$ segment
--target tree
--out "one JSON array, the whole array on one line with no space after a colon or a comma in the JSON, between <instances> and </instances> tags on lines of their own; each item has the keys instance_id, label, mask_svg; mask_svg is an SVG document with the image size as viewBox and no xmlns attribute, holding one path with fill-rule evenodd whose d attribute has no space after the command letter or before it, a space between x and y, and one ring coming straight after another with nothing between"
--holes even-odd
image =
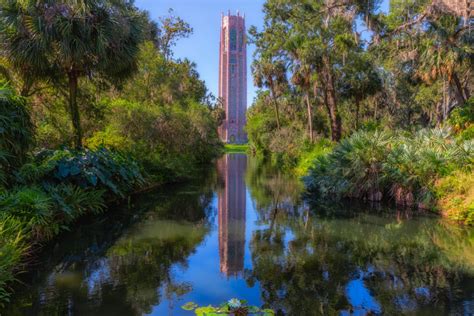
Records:
<instances>
[{"instance_id":1,"label":"tree","mask_svg":"<svg viewBox=\"0 0 474 316\"><path fill-rule=\"evenodd\" d=\"M286 71L285 65L280 61L273 61L263 57L263 58L259 60L255 60L252 66L252 71L254 76L254 80L257 87L261 88L265 87L270 90L270 94L271 102L274 108L277 125L277 128L280 129L281 125L280 118L278 101L278 97L282 95L284 91L287 84Z\"/></svg>"},{"instance_id":2,"label":"tree","mask_svg":"<svg viewBox=\"0 0 474 316\"><path fill-rule=\"evenodd\" d=\"M144 23L143 15L129 2L124 0L112 1L87 0L75 1L30 0L22 1L7 0L0 9L0 23L5 49L14 67L20 71L24 77L33 79L45 76L56 82L66 81L68 105L75 136L75 148L82 148L82 133L79 107L77 102L79 79L85 77L103 76L113 81L119 81L130 76L136 68L136 61L143 35Z\"/></svg>"},{"instance_id":3,"label":"tree","mask_svg":"<svg viewBox=\"0 0 474 316\"><path fill-rule=\"evenodd\" d=\"M193 33L193 29L189 24L179 17L173 15L173 9L168 10L169 16L164 17L160 18L160 34L158 40L160 50L168 61L172 56L172 47L176 45L177 40L182 38L186 38Z\"/></svg>"},{"instance_id":4,"label":"tree","mask_svg":"<svg viewBox=\"0 0 474 316\"><path fill-rule=\"evenodd\" d=\"M311 90L313 90L314 98L321 99L326 109L330 125L331 138L336 141L340 140L342 133L342 124L339 111L337 83L339 78L343 76L344 66L349 59L363 53L360 35L354 32L355 27L358 17L365 17L367 22L372 20L376 5L376 1L324 1L320 0L292 1L288 0L282 1L268 0L265 5L265 19L264 30L258 38L257 47L261 50L261 54L271 53L287 61L293 74L293 83L303 92L308 114L308 130L312 139L312 105L310 101Z\"/></svg>"},{"instance_id":5,"label":"tree","mask_svg":"<svg viewBox=\"0 0 474 316\"><path fill-rule=\"evenodd\" d=\"M340 95L345 98L353 100L355 107L355 129L359 129L360 113L360 104L362 100L379 92L382 88L382 81L374 65L370 59L369 54L364 54L356 57L358 58L351 59L345 66L345 70L343 76L339 80Z\"/></svg>"}]
</instances>

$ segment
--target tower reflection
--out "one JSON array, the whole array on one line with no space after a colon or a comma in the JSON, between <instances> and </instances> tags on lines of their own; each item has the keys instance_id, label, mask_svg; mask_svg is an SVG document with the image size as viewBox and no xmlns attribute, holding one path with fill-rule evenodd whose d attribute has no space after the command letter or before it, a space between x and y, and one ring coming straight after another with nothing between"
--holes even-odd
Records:
<instances>
[{"instance_id":1,"label":"tower reflection","mask_svg":"<svg viewBox=\"0 0 474 316\"><path fill-rule=\"evenodd\" d=\"M221 158L217 164L219 180L221 186L218 192L218 220L220 271L227 276L237 276L243 271L244 265L245 244L246 198L246 189L244 177L247 165L247 157L243 154L228 154Z\"/></svg>"}]
</instances>

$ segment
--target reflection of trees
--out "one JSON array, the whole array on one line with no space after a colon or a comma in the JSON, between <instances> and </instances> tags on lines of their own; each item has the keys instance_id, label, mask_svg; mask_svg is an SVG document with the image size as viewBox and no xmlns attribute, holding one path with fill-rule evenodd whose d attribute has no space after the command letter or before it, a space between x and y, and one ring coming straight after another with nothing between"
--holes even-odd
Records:
<instances>
[{"instance_id":1,"label":"reflection of trees","mask_svg":"<svg viewBox=\"0 0 474 316\"><path fill-rule=\"evenodd\" d=\"M132 233L123 237L107 252L107 256L110 269L110 278L114 282L125 286L127 290L125 299L133 308L137 314L150 313L152 307L160 303L161 299L159 290L160 286L168 298L179 297L189 291L189 285L182 283L176 283L172 278L170 269L173 264L179 263L186 267L188 257L202 240L206 232L205 226L201 225L197 226L185 223L180 224L173 221L163 221L159 220L135 227Z\"/></svg>"},{"instance_id":2,"label":"reflection of trees","mask_svg":"<svg viewBox=\"0 0 474 316\"><path fill-rule=\"evenodd\" d=\"M443 225L435 219L417 219L400 211L396 217L382 211L375 215L360 209L356 212L342 211L338 207L334 209L322 208L309 212L303 205L293 187L285 191L291 184L280 175L267 170L257 170L248 174L248 182L263 228L254 232L251 242L253 269L246 272L247 281L251 284L260 282L263 300L266 305L288 315L325 315L338 314L341 310L352 311L357 307L351 306L347 291L349 281L360 278L374 300L381 306L385 314L399 314L417 308L427 308L435 303L441 309L449 303L462 298L460 283L473 278L474 266L472 259L474 239L472 230L457 227L453 233L453 226Z\"/></svg>"},{"instance_id":3,"label":"reflection of trees","mask_svg":"<svg viewBox=\"0 0 474 316\"><path fill-rule=\"evenodd\" d=\"M151 193L132 203L129 210L105 215L103 221L92 223L88 229L82 228L61 242L54 248L59 257L46 263L46 267L34 284L35 290L24 296L19 295L7 315L43 314L48 315L64 315L68 314L87 315L138 315L151 312L153 307L166 298L172 301L190 291L190 284L174 281L171 269L172 265L179 264L186 267L188 257L202 241L208 231L208 222L205 217L210 211L212 192L194 185L175 191ZM135 223L129 226L123 224L128 222Z\"/></svg>"}]
</instances>

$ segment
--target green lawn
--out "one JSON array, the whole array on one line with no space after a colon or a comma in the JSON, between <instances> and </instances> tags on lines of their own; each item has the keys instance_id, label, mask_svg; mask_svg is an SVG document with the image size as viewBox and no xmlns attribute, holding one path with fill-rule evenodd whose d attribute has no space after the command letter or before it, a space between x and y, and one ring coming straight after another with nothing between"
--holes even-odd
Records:
<instances>
[{"instance_id":1,"label":"green lawn","mask_svg":"<svg viewBox=\"0 0 474 316\"><path fill-rule=\"evenodd\" d=\"M228 153L246 153L248 148L248 144L242 144L244 145L236 144L225 144L225 152Z\"/></svg>"}]
</instances>

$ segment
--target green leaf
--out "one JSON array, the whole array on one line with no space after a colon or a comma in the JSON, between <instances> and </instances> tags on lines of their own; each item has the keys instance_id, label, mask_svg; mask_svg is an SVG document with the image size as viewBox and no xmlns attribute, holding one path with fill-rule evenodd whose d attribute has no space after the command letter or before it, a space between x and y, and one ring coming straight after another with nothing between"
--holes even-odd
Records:
<instances>
[{"instance_id":1,"label":"green leaf","mask_svg":"<svg viewBox=\"0 0 474 316\"><path fill-rule=\"evenodd\" d=\"M189 311L195 310L198 306L196 303L192 302L189 302L185 304L182 307L182 309Z\"/></svg>"}]
</instances>

